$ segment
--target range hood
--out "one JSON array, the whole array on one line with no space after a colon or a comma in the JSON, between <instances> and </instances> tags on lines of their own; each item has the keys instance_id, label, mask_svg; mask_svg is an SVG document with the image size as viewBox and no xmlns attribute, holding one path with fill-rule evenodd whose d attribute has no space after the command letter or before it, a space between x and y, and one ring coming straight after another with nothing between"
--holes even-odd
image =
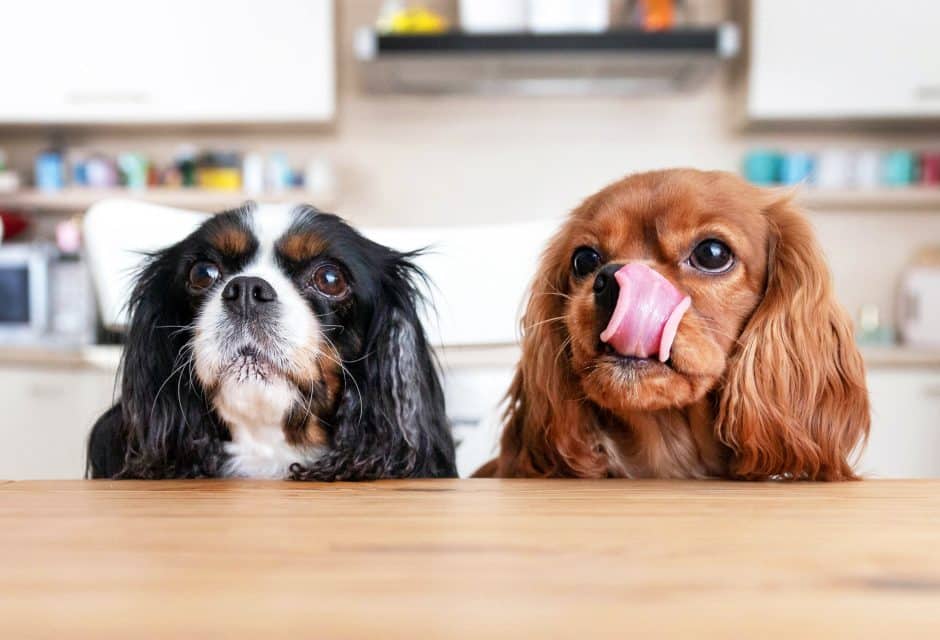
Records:
<instances>
[{"instance_id":1,"label":"range hood","mask_svg":"<svg viewBox=\"0 0 940 640\"><path fill-rule=\"evenodd\" d=\"M653 32L633 29L591 33L534 34L530 33L471 34L459 32L431 35L384 35L369 29L361 29L354 40L364 86L367 90L381 93L552 95L631 95L691 89L698 85L724 60L734 57L739 49L738 28L730 22L711 27L685 28Z\"/></svg>"}]
</instances>

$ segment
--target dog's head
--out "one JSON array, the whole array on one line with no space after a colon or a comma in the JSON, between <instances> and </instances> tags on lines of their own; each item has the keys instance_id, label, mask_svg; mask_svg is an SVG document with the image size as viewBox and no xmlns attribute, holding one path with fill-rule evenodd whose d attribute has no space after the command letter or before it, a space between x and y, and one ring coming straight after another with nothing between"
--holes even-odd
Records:
<instances>
[{"instance_id":1,"label":"dog's head","mask_svg":"<svg viewBox=\"0 0 940 640\"><path fill-rule=\"evenodd\" d=\"M314 464L294 466L295 476L329 479L341 478L452 474L453 454L437 373L416 310L416 281L421 275L408 256L368 240L338 218L307 207L254 205L212 217L186 239L150 257L133 291L122 387L122 412L129 443L126 465L128 475L168 475L217 473L222 457L219 442L240 428L257 439L259 427L280 426L285 443Z\"/></svg>"},{"instance_id":2,"label":"dog's head","mask_svg":"<svg viewBox=\"0 0 940 640\"><path fill-rule=\"evenodd\" d=\"M606 415L627 420L632 414L688 407L704 401L714 413L714 437L730 451L729 473L739 477L841 478L853 476L845 457L868 429L868 410L861 359L853 342L850 323L833 298L828 271L808 223L786 198L750 185L729 173L674 170L631 176L585 200L550 243L537 273L523 322L523 357L510 395L509 420L501 463L504 474L604 474L605 463L591 426Z\"/></svg>"}]
</instances>

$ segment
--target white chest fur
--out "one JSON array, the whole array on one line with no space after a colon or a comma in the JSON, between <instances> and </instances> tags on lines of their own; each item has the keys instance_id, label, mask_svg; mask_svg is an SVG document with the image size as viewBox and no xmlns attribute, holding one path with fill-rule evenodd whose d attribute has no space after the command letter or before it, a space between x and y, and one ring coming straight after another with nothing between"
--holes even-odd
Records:
<instances>
[{"instance_id":1,"label":"white chest fur","mask_svg":"<svg viewBox=\"0 0 940 640\"><path fill-rule=\"evenodd\" d=\"M288 477L290 466L295 463L308 465L322 455L323 447L295 446L287 443L282 426L284 417L295 399L296 390L285 381L278 378L262 381L254 380L246 382L231 380L224 382L214 398L214 404L217 411L229 426L232 440L224 446L229 457L223 469L224 476L279 479Z\"/></svg>"}]
</instances>

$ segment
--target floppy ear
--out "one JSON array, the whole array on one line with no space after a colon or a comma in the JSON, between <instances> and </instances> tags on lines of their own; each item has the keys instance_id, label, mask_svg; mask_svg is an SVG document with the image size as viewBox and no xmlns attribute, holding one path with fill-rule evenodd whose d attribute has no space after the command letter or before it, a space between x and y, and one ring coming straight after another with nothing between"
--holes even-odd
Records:
<instances>
[{"instance_id":1,"label":"floppy ear","mask_svg":"<svg viewBox=\"0 0 940 640\"><path fill-rule=\"evenodd\" d=\"M180 299L178 288L173 285L176 267L179 263L178 247L171 247L148 258L137 279L129 304L130 320L122 366L121 397L117 406L100 419L93 429L89 444L89 463L91 477L154 478L217 476L222 459L221 433L192 370L192 354L188 342L192 334L192 318L188 300Z\"/></svg>"},{"instance_id":2,"label":"floppy ear","mask_svg":"<svg viewBox=\"0 0 940 640\"><path fill-rule=\"evenodd\" d=\"M364 480L386 478L431 477L456 477L454 445L445 410L444 399L435 361L417 313L417 302L421 299L415 280L424 278L423 273L410 261L412 254L401 254L387 250L390 257L384 271L381 292L368 329L361 357L345 365L353 379L347 378L337 412L331 450L309 468L294 466L291 473L295 479L318 480Z\"/></svg>"},{"instance_id":3,"label":"floppy ear","mask_svg":"<svg viewBox=\"0 0 940 640\"><path fill-rule=\"evenodd\" d=\"M506 425L501 438L500 452L495 469L489 464L478 472L504 477L606 477L607 461L597 444L593 429L594 419L586 407L567 353L568 337L564 324L557 320L565 314L566 297L562 292L561 283L551 275L559 264L567 264L566 257L558 254L559 241L553 240L543 259L537 273L542 274L533 284L522 322L522 352L513 381L507 395L507 405L504 418ZM556 238L564 237L564 231Z\"/></svg>"},{"instance_id":4,"label":"floppy ear","mask_svg":"<svg viewBox=\"0 0 940 640\"><path fill-rule=\"evenodd\" d=\"M777 477L793 479L841 480L855 478L849 459L858 444L867 438L870 419L863 363L854 341L850 319L834 299L829 272L808 220L787 200L772 203L766 211L771 229L767 283L764 298L748 322L731 357L723 386L719 389L716 434L733 452L731 475L746 479Z\"/></svg>"}]
</instances>

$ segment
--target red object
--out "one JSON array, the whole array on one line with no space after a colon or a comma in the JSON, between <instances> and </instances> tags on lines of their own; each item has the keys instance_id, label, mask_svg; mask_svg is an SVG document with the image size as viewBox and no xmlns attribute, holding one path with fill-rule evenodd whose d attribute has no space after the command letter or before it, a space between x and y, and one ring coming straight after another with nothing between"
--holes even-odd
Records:
<instances>
[{"instance_id":1,"label":"red object","mask_svg":"<svg viewBox=\"0 0 940 640\"><path fill-rule=\"evenodd\" d=\"M15 213L4 211L0 211L0 242L4 242L18 235L27 229L29 225L28 220L24 217Z\"/></svg>"},{"instance_id":2,"label":"red object","mask_svg":"<svg viewBox=\"0 0 940 640\"><path fill-rule=\"evenodd\" d=\"M927 152L922 155L921 162L921 182L925 185L929 185L933 186L940 185L940 152Z\"/></svg>"}]
</instances>

